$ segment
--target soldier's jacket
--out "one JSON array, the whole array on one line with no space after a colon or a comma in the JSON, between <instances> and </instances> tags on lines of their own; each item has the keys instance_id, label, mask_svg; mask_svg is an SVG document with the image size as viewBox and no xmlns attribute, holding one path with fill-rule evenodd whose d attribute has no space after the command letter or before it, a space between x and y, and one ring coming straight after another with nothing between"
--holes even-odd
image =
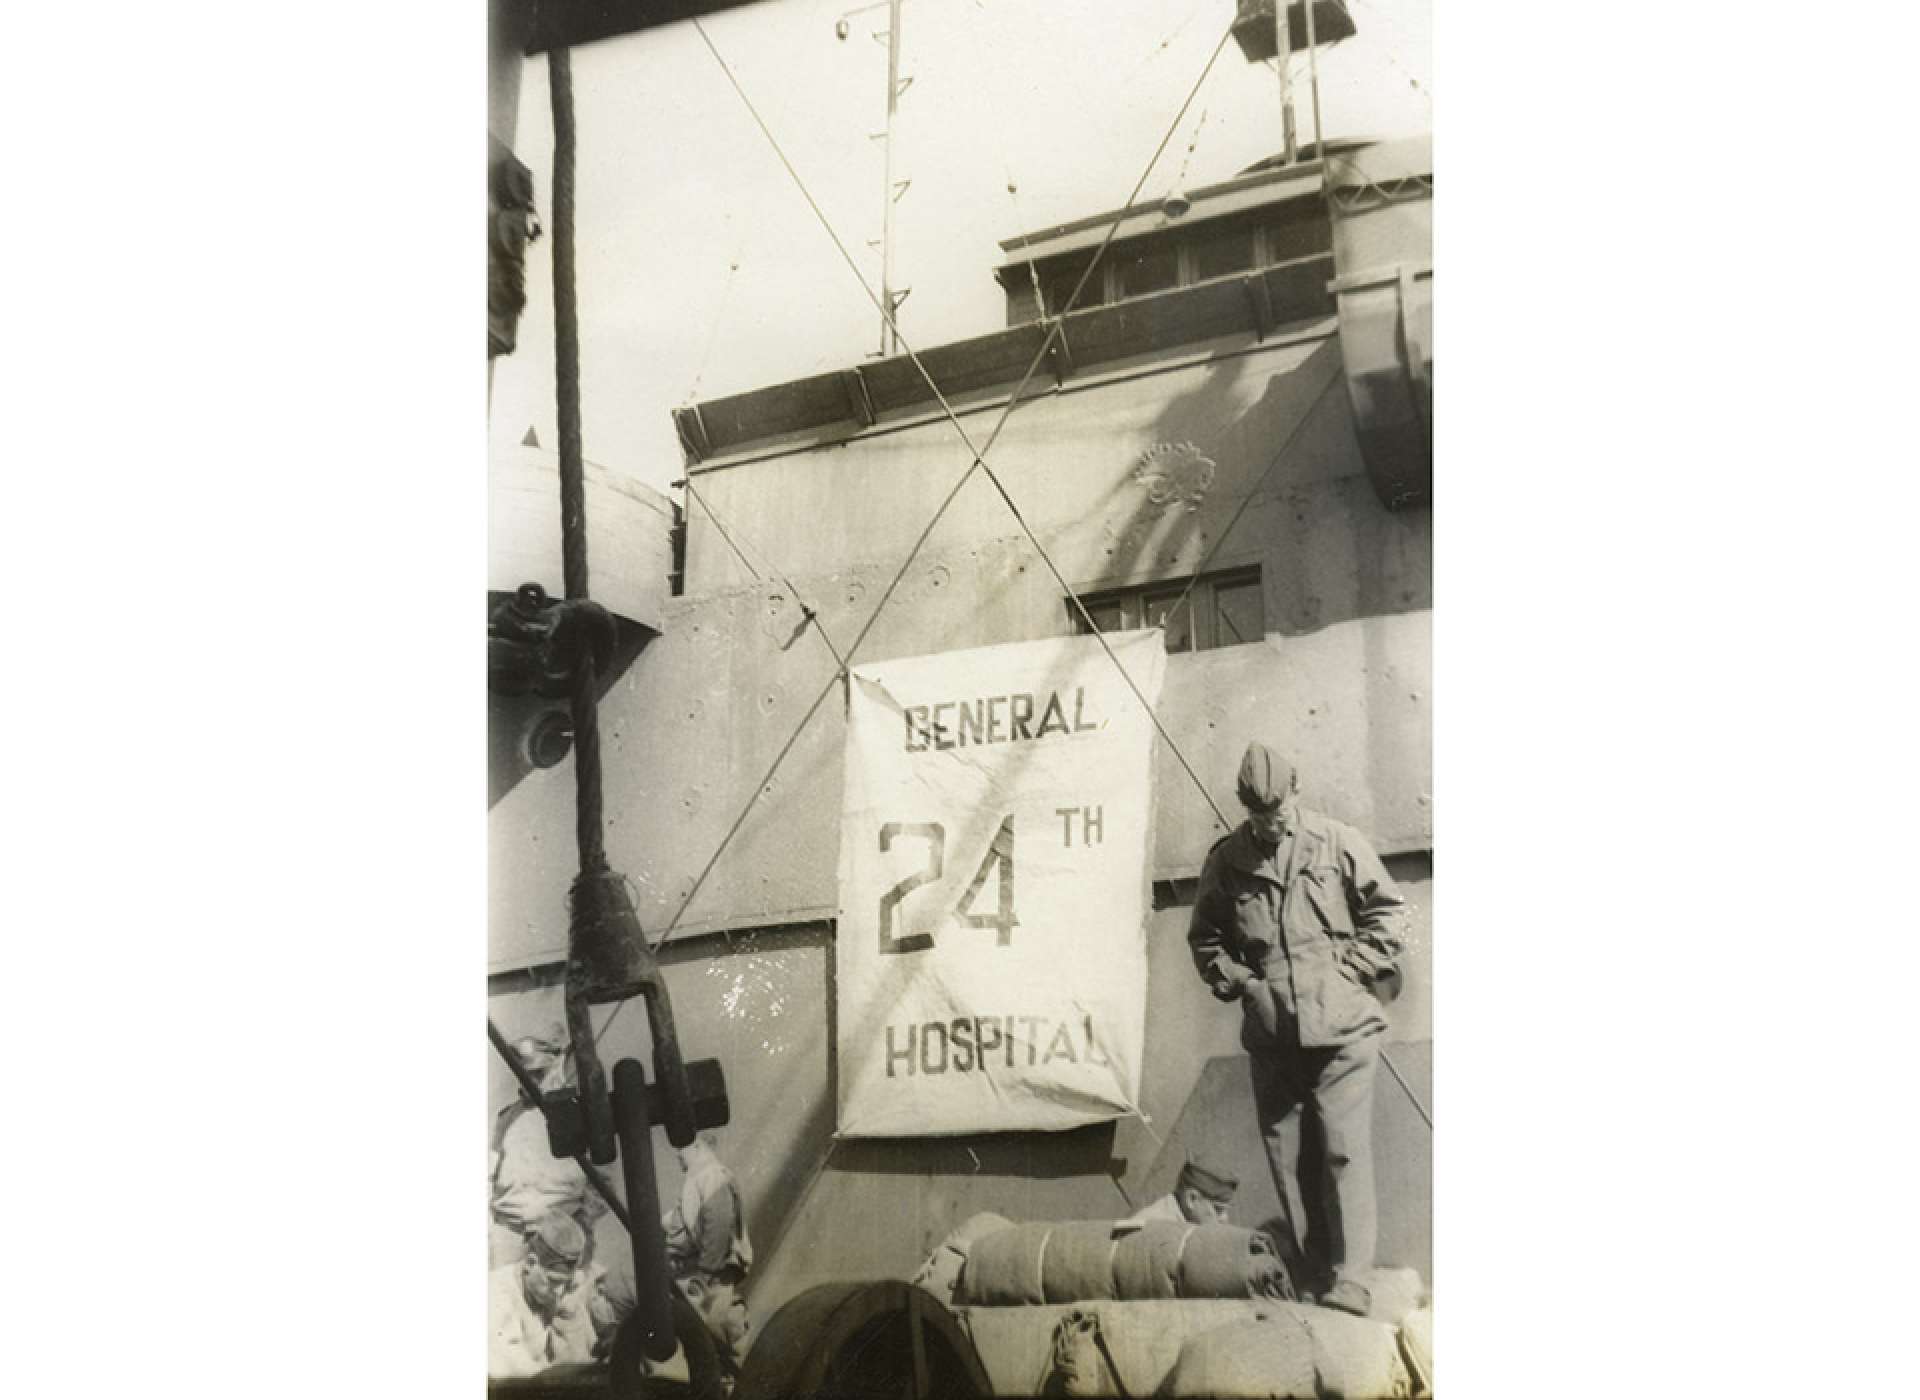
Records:
<instances>
[{"instance_id":1,"label":"soldier's jacket","mask_svg":"<svg viewBox=\"0 0 1920 1400\"><path fill-rule=\"evenodd\" d=\"M1219 1000L1241 1000L1247 1020L1241 1038L1249 1050L1277 1043L1319 1048L1348 1044L1387 1027L1380 1005L1368 988L1394 970L1404 943L1404 901L1371 846L1352 828L1316 812L1298 808L1293 828L1270 858L1245 823L1213 846L1202 868L1188 938L1198 971Z\"/></svg>"}]
</instances>

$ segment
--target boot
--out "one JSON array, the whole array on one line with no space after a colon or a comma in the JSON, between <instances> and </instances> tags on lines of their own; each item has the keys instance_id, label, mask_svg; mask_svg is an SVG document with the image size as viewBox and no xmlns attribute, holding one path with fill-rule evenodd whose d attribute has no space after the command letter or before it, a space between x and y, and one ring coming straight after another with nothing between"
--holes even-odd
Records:
<instances>
[{"instance_id":1,"label":"boot","mask_svg":"<svg viewBox=\"0 0 1920 1400\"><path fill-rule=\"evenodd\" d=\"M1369 1314L1371 1306L1371 1294L1365 1286L1351 1279L1337 1279L1333 1286L1319 1297L1320 1306L1364 1317Z\"/></svg>"}]
</instances>

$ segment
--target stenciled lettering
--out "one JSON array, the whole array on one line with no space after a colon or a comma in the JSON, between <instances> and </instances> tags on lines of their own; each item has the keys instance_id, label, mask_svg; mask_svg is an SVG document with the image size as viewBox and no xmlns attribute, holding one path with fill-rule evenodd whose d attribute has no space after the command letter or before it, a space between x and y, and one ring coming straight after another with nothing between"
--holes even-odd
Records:
<instances>
[{"instance_id":1,"label":"stenciled lettering","mask_svg":"<svg viewBox=\"0 0 1920 1400\"><path fill-rule=\"evenodd\" d=\"M1011 696L1011 735L1014 740L1025 740L1034 737L1029 731L1034 710L1034 697L1024 692Z\"/></svg>"},{"instance_id":2,"label":"stenciled lettering","mask_svg":"<svg viewBox=\"0 0 1920 1400\"><path fill-rule=\"evenodd\" d=\"M986 701L981 700L958 702L956 746L979 745L985 742L985 717Z\"/></svg>"},{"instance_id":3,"label":"stenciled lettering","mask_svg":"<svg viewBox=\"0 0 1920 1400\"><path fill-rule=\"evenodd\" d=\"M912 1025L904 1028L906 1042L904 1048L895 1049L895 1026L889 1025L885 1028L886 1044L886 1073L888 1078L895 1077L895 1062L904 1062L906 1075L912 1074L918 1028Z\"/></svg>"},{"instance_id":4,"label":"stenciled lettering","mask_svg":"<svg viewBox=\"0 0 1920 1400\"><path fill-rule=\"evenodd\" d=\"M1076 733L1099 728L1099 723L1083 720L1084 696L1084 688L1076 688L1074 729Z\"/></svg>"},{"instance_id":5,"label":"stenciled lettering","mask_svg":"<svg viewBox=\"0 0 1920 1400\"><path fill-rule=\"evenodd\" d=\"M949 1037L946 1022L930 1022L921 1027L920 1036L921 1051L919 1064L922 1074L935 1075L946 1072L949 1064ZM936 1063L932 1051L937 1036L940 1054Z\"/></svg>"},{"instance_id":6,"label":"stenciled lettering","mask_svg":"<svg viewBox=\"0 0 1920 1400\"><path fill-rule=\"evenodd\" d=\"M1093 1014L1087 1013L1074 1020L1057 1020L1044 1016L1020 1014L971 1016L884 1027L884 1071L887 1078L933 1077L1049 1066L1056 1061L1111 1069L1113 1063L1100 1047Z\"/></svg>"},{"instance_id":7,"label":"stenciled lettering","mask_svg":"<svg viewBox=\"0 0 1920 1400\"><path fill-rule=\"evenodd\" d=\"M1073 1049L1071 1036L1067 1024L1058 1024L1055 1029L1042 1063L1050 1063L1056 1058L1063 1058L1072 1063L1078 1063L1078 1058Z\"/></svg>"},{"instance_id":8,"label":"stenciled lettering","mask_svg":"<svg viewBox=\"0 0 1920 1400\"><path fill-rule=\"evenodd\" d=\"M951 1038L953 1051L952 1068L956 1073L964 1073L973 1070L975 1059L976 1022L971 1018L960 1018L951 1023Z\"/></svg>"},{"instance_id":9,"label":"stenciled lettering","mask_svg":"<svg viewBox=\"0 0 1920 1400\"><path fill-rule=\"evenodd\" d=\"M1054 731L1065 734L1070 732L1058 692L1056 692L1049 695L1041 722L1036 732L1036 737L1044 737Z\"/></svg>"},{"instance_id":10,"label":"stenciled lettering","mask_svg":"<svg viewBox=\"0 0 1920 1400\"><path fill-rule=\"evenodd\" d=\"M1072 691L1071 716L1065 691L1019 692L988 696L959 697L903 707L904 751L916 753L1016 742L1032 742L1102 729L1104 721L1087 716L1084 686Z\"/></svg>"}]
</instances>

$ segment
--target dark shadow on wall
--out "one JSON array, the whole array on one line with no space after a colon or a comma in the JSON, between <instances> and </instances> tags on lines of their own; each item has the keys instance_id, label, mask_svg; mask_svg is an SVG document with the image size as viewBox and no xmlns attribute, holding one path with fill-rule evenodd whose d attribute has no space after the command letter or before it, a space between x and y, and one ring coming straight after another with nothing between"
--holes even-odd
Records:
<instances>
[{"instance_id":1,"label":"dark shadow on wall","mask_svg":"<svg viewBox=\"0 0 1920 1400\"><path fill-rule=\"evenodd\" d=\"M1327 340L1292 370L1270 374L1260 398L1241 411L1240 376L1258 362L1249 356L1222 360L1197 386L1166 401L1151 430L1158 443L1192 443L1218 466L1218 473L1193 511L1177 498L1162 506L1144 505L1126 526L1135 560L1184 560L1169 576L1187 573L1210 548L1218 560L1260 553L1269 633L1299 635L1358 618L1431 609L1430 510L1386 511L1368 483L1352 423L1337 340ZM1232 519L1250 492L1256 497L1236 522ZM1114 574L1127 572L1116 551ZM1113 494L1143 489L1129 482ZM1262 537L1277 522L1278 538Z\"/></svg>"},{"instance_id":2,"label":"dark shadow on wall","mask_svg":"<svg viewBox=\"0 0 1920 1400\"><path fill-rule=\"evenodd\" d=\"M893 1174L1013 1176L1036 1180L1113 1175L1115 1123L1104 1122L1056 1133L1007 1133L920 1139L858 1139L839 1142L834 1154L834 1168L850 1171Z\"/></svg>"}]
</instances>

